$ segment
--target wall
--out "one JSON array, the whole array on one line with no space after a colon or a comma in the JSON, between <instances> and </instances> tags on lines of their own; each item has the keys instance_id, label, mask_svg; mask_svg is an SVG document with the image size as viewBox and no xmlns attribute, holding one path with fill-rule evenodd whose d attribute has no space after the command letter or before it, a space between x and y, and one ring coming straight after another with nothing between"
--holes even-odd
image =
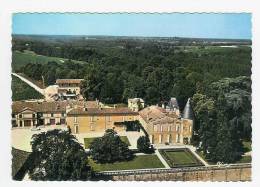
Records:
<instances>
[{"instance_id":1,"label":"wall","mask_svg":"<svg viewBox=\"0 0 260 187\"><path fill-rule=\"evenodd\" d=\"M251 166L247 166L249 167L242 167L226 168L202 169L195 171L188 171L166 172L159 172L143 173L115 175L114 176L106 177L107 180L124 181L251 181Z\"/></svg>"}]
</instances>

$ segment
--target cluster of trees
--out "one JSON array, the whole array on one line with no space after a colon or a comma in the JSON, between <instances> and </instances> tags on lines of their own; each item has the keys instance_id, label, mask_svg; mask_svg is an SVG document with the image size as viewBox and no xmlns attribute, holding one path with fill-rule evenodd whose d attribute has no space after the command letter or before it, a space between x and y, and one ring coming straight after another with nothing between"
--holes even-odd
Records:
<instances>
[{"instance_id":1,"label":"cluster of trees","mask_svg":"<svg viewBox=\"0 0 260 187\"><path fill-rule=\"evenodd\" d=\"M96 138L91 142L90 147L90 154L93 160L94 160L100 163L112 163L116 161L123 161L130 160L133 158L133 154L131 150L129 150L128 145L120 139L119 135L112 129L107 129L102 137L98 138Z\"/></svg>"},{"instance_id":2,"label":"cluster of trees","mask_svg":"<svg viewBox=\"0 0 260 187\"><path fill-rule=\"evenodd\" d=\"M66 131L57 129L33 135L31 143L32 147L31 160L29 166L29 175L32 180L41 180L45 181L48 180L52 181L75 180L91 180L94 176L94 172L88 162L88 156L81 144L77 141L76 137L71 134L71 130ZM102 137L94 139L91 143L90 148L90 155L93 160L99 163L112 163L118 161L126 161L134 158L133 152L129 149L127 144L121 140L117 133L112 129L108 129ZM153 151L150 144L148 136L140 136L137 142L138 151L146 153L152 153Z\"/></svg>"},{"instance_id":3,"label":"cluster of trees","mask_svg":"<svg viewBox=\"0 0 260 187\"><path fill-rule=\"evenodd\" d=\"M220 161L226 163L231 163L240 159L243 152L242 140L251 140L251 88L251 81L250 77L242 76L234 78L225 78L210 84L206 90L198 92L192 97L192 103L195 115L195 131L198 134L193 137L193 143L201 148L206 157L214 162Z\"/></svg>"},{"instance_id":4,"label":"cluster of trees","mask_svg":"<svg viewBox=\"0 0 260 187\"><path fill-rule=\"evenodd\" d=\"M32 180L49 180L53 181L76 180L90 180L93 174L91 167L88 164L87 155L85 151L81 145L77 141L76 137L71 134L70 131L66 131L55 129L55 130L44 132L37 134L33 135L31 144L32 148L31 160L29 168L29 174Z\"/></svg>"},{"instance_id":5,"label":"cluster of trees","mask_svg":"<svg viewBox=\"0 0 260 187\"><path fill-rule=\"evenodd\" d=\"M72 42L63 42L47 43L34 41L30 41L27 50L32 50L38 54L66 58L69 60L63 64L59 64L51 62L45 65L37 64L29 64L18 70L35 79L41 80L43 75L46 85L53 84L56 78L84 78L85 80L82 85L83 94L88 99L93 99L97 98L101 101L107 103L119 103L126 102L128 98L135 97L140 97L144 99L147 104L157 104L158 102L167 100L173 96L177 97L180 107L183 107L187 98L192 97L198 89L204 90L206 85L225 77L234 77L242 75L249 76L251 73L251 49L246 47L232 48L202 48L195 46L185 49L185 47L175 46L168 43L155 42L154 40L144 42L141 40L129 40L94 40L79 40ZM15 41L13 48L15 50L22 50L23 43ZM82 60L86 63L79 64L73 63L68 59Z\"/></svg>"},{"instance_id":6,"label":"cluster of trees","mask_svg":"<svg viewBox=\"0 0 260 187\"><path fill-rule=\"evenodd\" d=\"M91 142L90 147L90 154L93 160L94 160L99 163L112 163L118 161L126 161L130 160L134 158L133 152L129 149L127 144L121 140L118 134L112 129L107 129L102 137L98 138L96 138ZM151 146L149 138L146 136L140 136L137 141L137 148L139 152L148 153L153 153L154 151L153 147Z\"/></svg>"}]
</instances>

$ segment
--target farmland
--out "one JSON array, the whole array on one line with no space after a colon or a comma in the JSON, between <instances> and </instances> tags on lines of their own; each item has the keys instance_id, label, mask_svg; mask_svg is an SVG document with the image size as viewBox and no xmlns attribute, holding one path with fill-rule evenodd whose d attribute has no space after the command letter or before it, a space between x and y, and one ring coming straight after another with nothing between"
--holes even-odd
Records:
<instances>
[{"instance_id":1,"label":"farmland","mask_svg":"<svg viewBox=\"0 0 260 187\"><path fill-rule=\"evenodd\" d=\"M31 51L29 51L25 50L24 52L16 51L13 52L12 61L12 67L14 72L19 70L22 67L29 63L33 63L46 64L49 62L56 62L60 64L61 64L68 60L68 59L56 57L52 57L41 55L39 55ZM72 62L77 63L85 63L81 61L72 60Z\"/></svg>"}]
</instances>

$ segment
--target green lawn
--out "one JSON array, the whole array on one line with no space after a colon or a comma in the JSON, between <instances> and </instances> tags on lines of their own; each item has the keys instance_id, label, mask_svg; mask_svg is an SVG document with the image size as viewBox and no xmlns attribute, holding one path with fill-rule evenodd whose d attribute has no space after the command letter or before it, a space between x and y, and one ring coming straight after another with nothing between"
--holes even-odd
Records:
<instances>
[{"instance_id":1,"label":"green lawn","mask_svg":"<svg viewBox=\"0 0 260 187\"><path fill-rule=\"evenodd\" d=\"M98 137L94 137L92 138L84 138L84 144L86 149L88 149L90 145L91 142L96 138ZM127 137L128 136L120 136L120 139L124 142L129 146L131 145Z\"/></svg>"},{"instance_id":2,"label":"green lawn","mask_svg":"<svg viewBox=\"0 0 260 187\"><path fill-rule=\"evenodd\" d=\"M11 86L12 90L12 100L15 101L30 99L41 99L44 97L41 94L36 91L31 87L27 84L22 81L18 78L14 76L12 76L12 82Z\"/></svg>"},{"instance_id":3,"label":"green lawn","mask_svg":"<svg viewBox=\"0 0 260 187\"><path fill-rule=\"evenodd\" d=\"M251 163L251 156L241 156L243 157L239 160L234 163ZM202 152L201 150L200 152L196 152L206 161L207 161L208 164L213 165L218 164L215 162L213 162L208 159L205 159L205 157L203 153Z\"/></svg>"},{"instance_id":4,"label":"green lawn","mask_svg":"<svg viewBox=\"0 0 260 187\"><path fill-rule=\"evenodd\" d=\"M235 163L251 163L252 159L251 156L242 156L242 158L238 161Z\"/></svg>"},{"instance_id":5,"label":"green lawn","mask_svg":"<svg viewBox=\"0 0 260 187\"><path fill-rule=\"evenodd\" d=\"M158 168L164 168L164 166L156 155L138 155L140 156L136 156L134 159L130 161L118 162L106 164L99 164L95 163L92 159L89 159L89 162L95 171L103 171L122 170L139 169Z\"/></svg>"},{"instance_id":6,"label":"green lawn","mask_svg":"<svg viewBox=\"0 0 260 187\"><path fill-rule=\"evenodd\" d=\"M169 150L159 150L161 154L169 165L171 167L192 166L198 166L203 164L191 153L191 152L186 149L171 149Z\"/></svg>"},{"instance_id":7,"label":"green lawn","mask_svg":"<svg viewBox=\"0 0 260 187\"><path fill-rule=\"evenodd\" d=\"M243 143L244 152L247 152L252 151L251 144L252 144L251 141L245 141L241 142Z\"/></svg>"},{"instance_id":8,"label":"green lawn","mask_svg":"<svg viewBox=\"0 0 260 187\"><path fill-rule=\"evenodd\" d=\"M51 57L40 55L38 55L31 51L19 52L21 51L14 51L12 55L12 67L14 71L16 71L20 69L23 66L29 63L45 63L49 62L54 61L58 63L62 63L66 61L67 59L55 57ZM85 62L72 60L73 62L78 63L83 63Z\"/></svg>"}]
</instances>

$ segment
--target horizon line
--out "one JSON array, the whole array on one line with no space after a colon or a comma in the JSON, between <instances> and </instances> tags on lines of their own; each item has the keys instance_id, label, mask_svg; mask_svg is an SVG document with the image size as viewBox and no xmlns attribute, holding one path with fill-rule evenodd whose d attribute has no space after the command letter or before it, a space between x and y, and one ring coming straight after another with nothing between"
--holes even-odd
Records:
<instances>
[{"instance_id":1,"label":"horizon line","mask_svg":"<svg viewBox=\"0 0 260 187\"><path fill-rule=\"evenodd\" d=\"M252 38L215 38L197 37L193 37L175 36L145 36L137 35L139 36L131 35L94 35L76 34L26 34L20 33L22 34L17 33L13 33L10 35L14 36L13 35L33 36L83 36L100 37L127 37L146 38L179 38L196 39L209 39L226 40L248 40L252 41Z\"/></svg>"}]
</instances>

